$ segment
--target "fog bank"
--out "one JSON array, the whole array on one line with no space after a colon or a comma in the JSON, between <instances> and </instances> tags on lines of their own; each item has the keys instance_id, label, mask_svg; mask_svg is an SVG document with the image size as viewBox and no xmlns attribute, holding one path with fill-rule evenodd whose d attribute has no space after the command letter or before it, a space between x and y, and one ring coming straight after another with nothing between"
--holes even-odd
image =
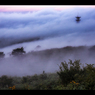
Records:
<instances>
[{"instance_id":1,"label":"fog bank","mask_svg":"<svg viewBox=\"0 0 95 95\"><path fill-rule=\"evenodd\" d=\"M9 45L11 45L28 41L44 39L61 36L64 36L65 40L69 39L65 37L69 36L67 35L72 35L69 38L71 39L76 37L76 36L81 38L82 37L86 38L88 40L93 40L93 35L95 35L95 10L92 8L74 8L72 9L68 9L60 11L55 10L51 9L47 9L36 11L23 13L23 12L4 12L0 12L0 48L5 47ZM74 18L78 15L81 16L81 20L78 24L76 21L76 18Z\"/></svg>"},{"instance_id":2,"label":"fog bank","mask_svg":"<svg viewBox=\"0 0 95 95\"><path fill-rule=\"evenodd\" d=\"M78 47L70 47L50 49L39 51L33 51L22 56L13 57L13 56L6 58L0 59L0 76L4 75L15 76L26 76L28 75L41 74L44 70L46 73L51 72L55 72L59 70L59 66L57 66L61 64L61 62L66 61L68 62L69 60L70 59L74 61L75 59L78 60L80 59L80 61L82 64L86 63L90 64L94 64L95 60L95 55L94 50L95 52L95 46L92 47L92 48L88 46L80 46Z\"/></svg>"}]
</instances>

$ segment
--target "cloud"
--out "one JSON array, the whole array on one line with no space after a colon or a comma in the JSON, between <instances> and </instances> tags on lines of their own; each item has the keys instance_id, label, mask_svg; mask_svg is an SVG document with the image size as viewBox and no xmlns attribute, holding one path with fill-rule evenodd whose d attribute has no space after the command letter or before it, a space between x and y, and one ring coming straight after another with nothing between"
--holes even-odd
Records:
<instances>
[{"instance_id":1,"label":"cloud","mask_svg":"<svg viewBox=\"0 0 95 95\"><path fill-rule=\"evenodd\" d=\"M89 9L83 8L72 8L74 9L70 9L59 11L51 9L39 10L40 11L24 12L26 13L20 12L1 12L0 15L0 37L1 43L2 43L0 47L4 45L3 43L5 43L5 46L14 42L18 42L22 40L25 41L26 39L30 40L28 39L39 37L43 38L57 36L67 35L74 34L73 37L76 36L81 36L83 35L84 37L87 36L87 33L93 33L94 35L95 27L95 13L94 9L90 8ZM81 21L78 23L76 23L75 18L77 15L78 13L80 17L81 15Z\"/></svg>"},{"instance_id":2,"label":"cloud","mask_svg":"<svg viewBox=\"0 0 95 95\"><path fill-rule=\"evenodd\" d=\"M74 47L66 48L65 46L65 49L63 48L58 49L58 48L48 50L33 52L27 54L22 56L17 56L13 57L13 56L7 58L1 59L0 60L0 76L4 75L15 76L26 76L28 75L41 74L44 70L47 74L47 72L51 73L49 72L55 72L59 70L59 66L57 66L61 64L61 62L66 61L68 62L69 60L67 59L71 59L72 61L79 60L80 58L80 63L81 61L82 65L85 63L89 64L93 64L95 61L95 53L93 52L95 48L95 46L93 47L81 46L83 47L78 46L80 47ZM81 40L80 38L79 40Z\"/></svg>"}]
</instances>

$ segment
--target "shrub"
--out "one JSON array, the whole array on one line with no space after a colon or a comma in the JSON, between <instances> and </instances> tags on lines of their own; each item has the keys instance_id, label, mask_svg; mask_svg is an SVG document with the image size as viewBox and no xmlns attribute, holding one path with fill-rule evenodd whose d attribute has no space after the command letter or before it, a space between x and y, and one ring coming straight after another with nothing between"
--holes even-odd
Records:
<instances>
[{"instance_id":1,"label":"shrub","mask_svg":"<svg viewBox=\"0 0 95 95\"><path fill-rule=\"evenodd\" d=\"M21 81L22 83L26 83L28 80L28 78L27 77L23 77Z\"/></svg>"},{"instance_id":2,"label":"shrub","mask_svg":"<svg viewBox=\"0 0 95 95\"><path fill-rule=\"evenodd\" d=\"M80 60L75 60L73 63L72 60L71 61L70 58L68 63L65 61L60 63L62 64L59 66L60 71L57 72L57 73L59 76L62 82L65 86L69 83L71 82L69 81L75 80L75 76L73 75L78 74L83 70L81 70L80 65L81 65Z\"/></svg>"},{"instance_id":3,"label":"shrub","mask_svg":"<svg viewBox=\"0 0 95 95\"><path fill-rule=\"evenodd\" d=\"M75 60L73 63L72 60L69 60L69 61L67 64L66 61L60 63L62 64L59 66L60 69L61 70L56 73L58 74L60 79L62 83L65 87L65 89L71 89L86 90L94 90L95 88L95 68L94 64L86 64L86 66L81 69L80 66L81 65L80 60ZM73 84L70 83L72 80L75 81ZM78 83L81 85L76 85L76 83Z\"/></svg>"},{"instance_id":4,"label":"shrub","mask_svg":"<svg viewBox=\"0 0 95 95\"><path fill-rule=\"evenodd\" d=\"M13 79L10 77L6 77L8 76L4 75L0 77L0 87L8 87L13 85Z\"/></svg>"},{"instance_id":5,"label":"shrub","mask_svg":"<svg viewBox=\"0 0 95 95\"><path fill-rule=\"evenodd\" d=\"M40 74L40 78L44 80L45 79L47 79L47 73L46 75L45 71L43 71L43 74Z\"/></svg>"},{"instance_id":6,"label":"shrub","mask_svg":"<svg viewBox=\"0 0 95 95\"><path fill-rule=\"evenodd\" d=\"M85 81L84 82L85 88L89 90L91 90L95 89L95 69L94 64L87 64L86 68L85 66L86 70L86 74L84 78Z\"/></svg>"}]
</instances>

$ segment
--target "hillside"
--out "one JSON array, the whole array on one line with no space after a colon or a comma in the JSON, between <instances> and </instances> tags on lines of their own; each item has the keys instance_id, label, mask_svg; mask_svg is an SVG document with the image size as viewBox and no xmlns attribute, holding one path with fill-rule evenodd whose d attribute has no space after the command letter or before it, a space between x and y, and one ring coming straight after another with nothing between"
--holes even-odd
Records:
<instances>
[{"instance_id":1,"label":"hillside","mask_svg":"<svg viewBox=\"0 0 95 95\"><path fill-rule=\"evenodd\" d=\"M81 46L75 47L67 46L69 47L57 48L50 49L38 51L32 51L21 56L11 56L7 58L4 58L0 60L0 76L4 75L19 76L24 76L29 75L40 74L45 70L46 73L53 72L55 72L59 70L58 66L61 62L68 61L66 62L70 61L67 59L71 59L73 62L76 58L76 60L80 60L80 61L83 65L84 63L93 64L95 61L95 56L94 49L95 47L93 46Z\"/></svg>"}]
</instances>

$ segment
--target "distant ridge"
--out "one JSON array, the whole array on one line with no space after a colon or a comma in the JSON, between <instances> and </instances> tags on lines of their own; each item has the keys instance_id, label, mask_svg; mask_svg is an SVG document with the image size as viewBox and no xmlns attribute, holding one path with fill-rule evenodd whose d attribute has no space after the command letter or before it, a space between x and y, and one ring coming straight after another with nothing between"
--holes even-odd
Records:
<instances>
[{"instance_id":1,"label":"distant ridge","mask_svg":"<svg viewBox=\"0 0 95 95\"><path fill-rule=\"evenodd\" d=\"M23 39L19 41L12 42L8 43L3 42L3 40L0 41L0 48L4 48L4 47L13 45L25 42L36 41L42 39L40 37L36 37L34 38L28 39L24 39L23 41ZM7 40L7 39L6 38L6 40Z\"/></svg>"},{"instance_id":2,"label":"distant ridge","mask_svg":"<svg viewBox=\"0 0 95 95\"><path fill-rule=\"evenodd\" d=\"M56 56L58 53L58 55L63 54L61 55L70 54L75 54L75 55L81 52L81 53L84 52L88 51L88 54L94 53L91 51L95 51L95 45L92 46L67 46L59 48L54 48L48 49L37 51L32 51L26 54L26 55L30 54L39 56L42 55L43 55L43 58L45 56L50 57L52 55Z\"/></svg>"}]
</instances>

